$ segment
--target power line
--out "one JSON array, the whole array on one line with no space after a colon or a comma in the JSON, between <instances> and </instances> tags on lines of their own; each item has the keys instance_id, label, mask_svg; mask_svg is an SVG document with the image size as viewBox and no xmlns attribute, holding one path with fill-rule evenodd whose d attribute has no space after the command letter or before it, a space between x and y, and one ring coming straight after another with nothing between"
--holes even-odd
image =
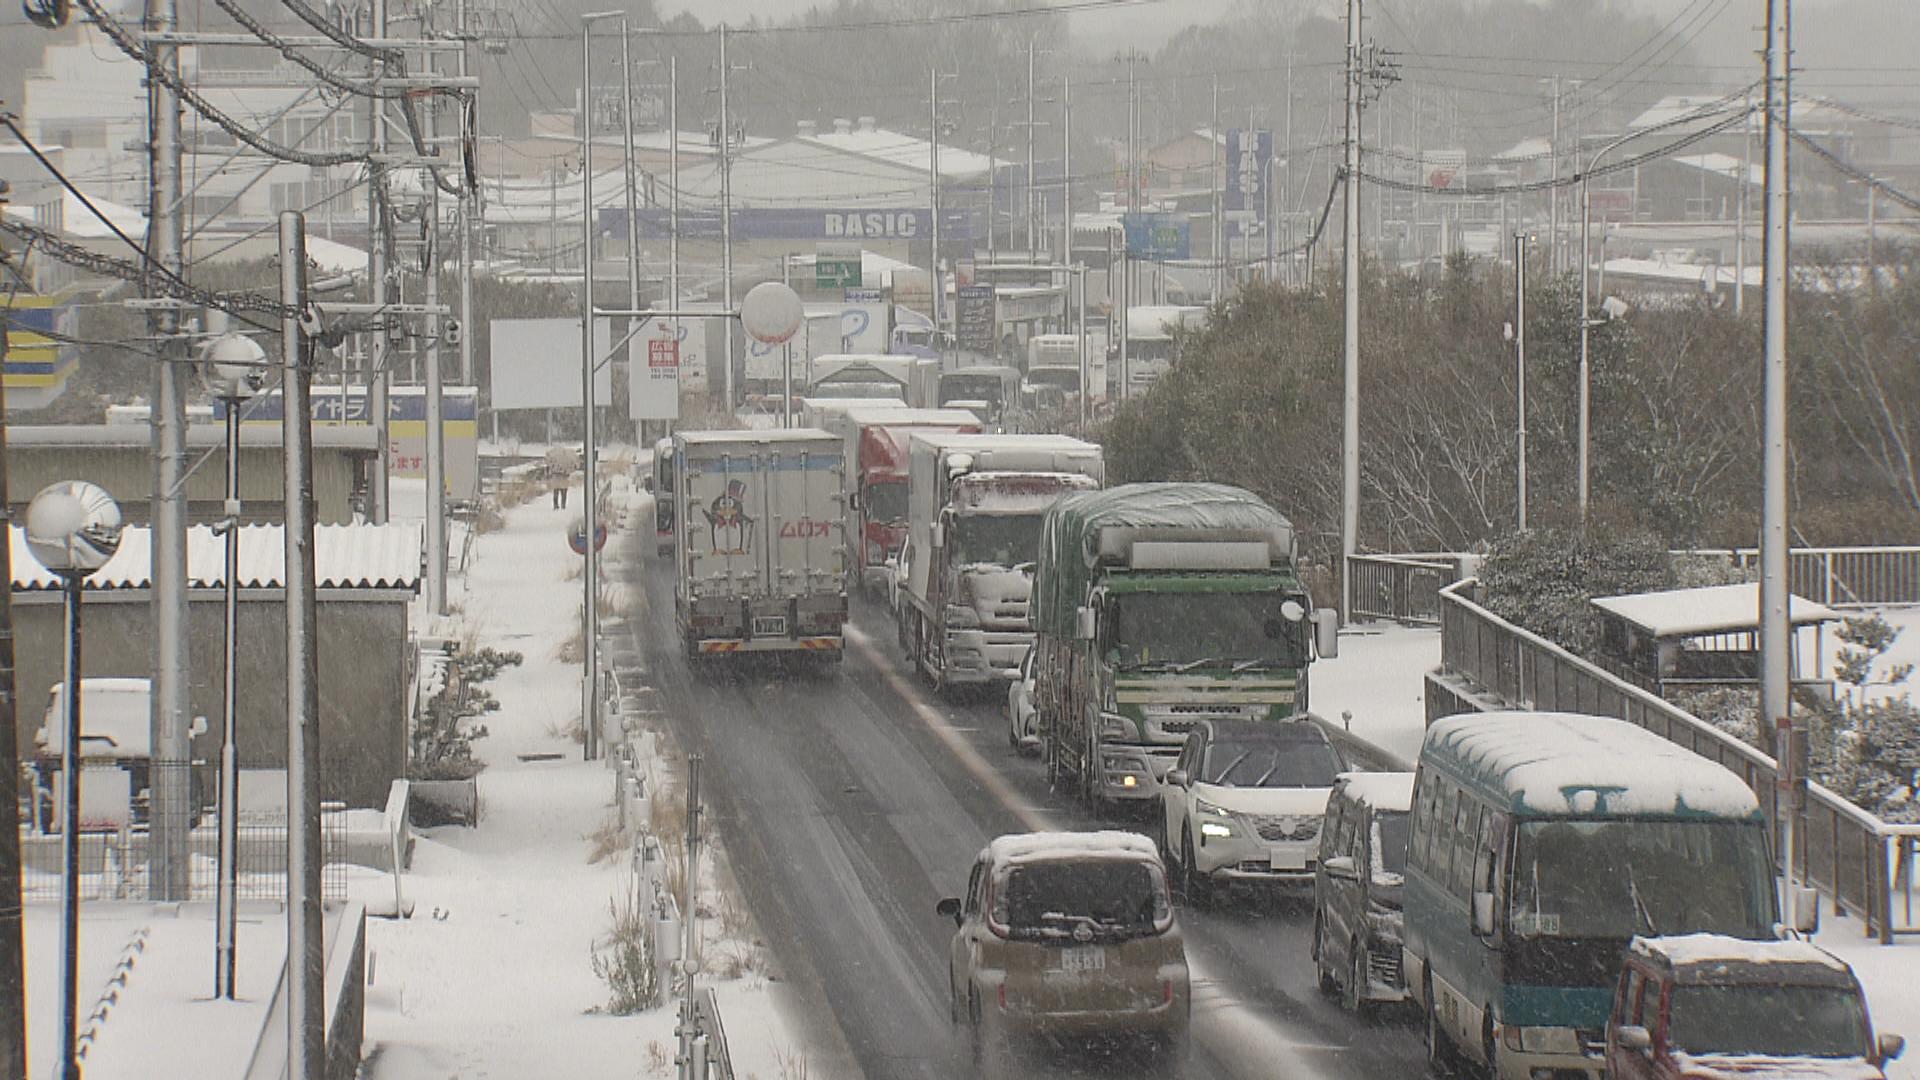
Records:
<instances>
[{"instance_id":1,"label":"power line","mask_svg":"<svg viewBox=\"0 0 1920 1080\"><path fill-rule=\"evenodd\" d=\"M336 75L323 65L313 60L290 43L278 36L246 12L242 6L234 0L215 0L216 4L252 35L273 48L287 59L336 89L356 96L381 99L393 99L405 96L411 91L404 88L396 90L381 90L357 84Z\"/></svg>"},{"instance_id":2,"label":"power line","mask_svg":"<svg viewBox=\"0 0 1920 1080\"><path fill-rule=\"evenodd\" d=\"M367 161L367 153L361 152L317 153L300 151L277 144L254 133L244 125L210 103L191 86L156 62L151 50L138 41L103 9L97 0L74 0L91 16L117 48L146 67L150 78L165 85L196 111L238 140L262 152L289 162L317 167L325 167Z\"/></svg>"},{"instance_id":3,"label":"power line","mask_svg":"<svg viewBox=\"0 0 1920 1080\"><path fill-rule=\"evenodd\" d=\"M1787 131L1792 138L1838 171L1857 181L1871 186L1903 206L1920 212L1920 197L1913 196L1891 186L1884 181L1845 161L1810 137L1788 126Z\"/></svg>"}]
</instances>

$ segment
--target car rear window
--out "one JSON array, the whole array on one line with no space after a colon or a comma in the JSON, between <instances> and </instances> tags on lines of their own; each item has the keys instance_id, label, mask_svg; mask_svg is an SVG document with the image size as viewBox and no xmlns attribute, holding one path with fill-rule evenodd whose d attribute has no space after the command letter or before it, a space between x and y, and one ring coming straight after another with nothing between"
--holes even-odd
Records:
<instances>
[{"instance_id":1,"label":"car rear window","mask_svg":"<svg viewBox=\"0 0 1920 1080\"><path fill-rule=\"evenodd\" d=\"M1015 936L1070 939L1081 926L1095 937L1121 937L1154 932L1156 917L1165 904L1164 887L1159 875L1146 863L1124 860L1090 860L1030 863L1012 868L1004 886L1006 925Z\"/></svg>"}]
</instances>

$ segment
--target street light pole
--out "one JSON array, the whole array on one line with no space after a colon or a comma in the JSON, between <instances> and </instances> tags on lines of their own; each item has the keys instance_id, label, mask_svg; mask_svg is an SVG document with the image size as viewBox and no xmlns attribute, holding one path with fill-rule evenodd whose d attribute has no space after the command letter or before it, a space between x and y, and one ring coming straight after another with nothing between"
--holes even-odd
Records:
<instances>
[{"instance_id":1,"label":"street light pole","mask_svg":"<svg viewBox=\"0 0 1920 1080\"><path fill-rule=\"evenodd\" d=\"M226 481L223 519L218 530L224 533L223 729L218 781L218 879L216 893L216 949L215 998L235 999L237 866L237 602L241 500L239 454L240 410L243 403L264 386L266 355L263 349L245 335L227 334L206 345L203 374L210 390L224 403L226 443Z\"/></svg>"},{"instance_id":2,"label":"street light pole","mask_svg":"<svg viewBox=\"0 0 1920 1080\"><path fill-rule=\"evenodd\" d=\"M61 1019L58 1076L61 1080L81 1080L78 1056L78 997L80 853L79 833L82 712L81 616L84 580L107 562L118 548L122 515L106 491L83 481L64 481L49 486L36 495L27 509L25 540L30 551L40 563L63 580L66 643L62 689L65 722L61 739L61 769L62 895L60 981Z\"/></svg>"},{"instance_id":3,"label":"street light pole","mask_svg":"<svg viewBox=\"0 0 1920 1080\"><path fill-rule=\"evenodd\" d=\"M582 716L584 760L592 760L598 755L597 586L597 454L595 420L595 371L597 363L594 346L593 200L592 195L593 170L591 108L591 28L595 21L614 18L625 20L624 12L608 11L582 15L582 94L581 103L583 282L581 294L582 343L584 558L583 589L583 657Z\"/></svg>"},{"instance_id":4,"label":"street light pole","mask_svg":"<svg viewBox=\"0 0 1920 1080\"><path fill-rule=\"evenodd\" d=\"M1523 234L1515 237L1516 302L1514 336L1516 348L1517 404L1516 439L1517 463L1517 529L1523 533L1528 529L1527 423L1526 380L1526 307L1528 237Z\"/></svg>"}]
</instances>

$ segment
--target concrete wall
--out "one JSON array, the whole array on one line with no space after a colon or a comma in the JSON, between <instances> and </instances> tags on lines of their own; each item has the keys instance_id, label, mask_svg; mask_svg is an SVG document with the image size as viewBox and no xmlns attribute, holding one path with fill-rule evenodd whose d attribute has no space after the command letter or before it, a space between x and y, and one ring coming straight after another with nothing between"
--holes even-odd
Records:
<instances>
[{"instance_id":1,"label":"concrete wall","mask_svg":"<svg viewBox=\"0 0 1920 1080\"><path fill-rule=\"evenodd\" d=\"M408 603L411 593L321 590L318 612L320 685L321 797L363 807L383 807L390 782L406 774ZM238 623L239 757L241 768L284 768L287 742L285 704L285 607L281 596L272 590L242 590ZM16 592L13 605L19 705L19 747L23 760L30 756L48 704L48 690L60 680L64 642L62 602L58 593ZM88 593L83 610L83 675L152 677L149 599L145 590ZM191 714L208 717L208 732L194 740L194 758L209 763L200 788L210 796L222 733L223 607L219 590L195 590L190 605Z\"/></svg>"}]
</instances>

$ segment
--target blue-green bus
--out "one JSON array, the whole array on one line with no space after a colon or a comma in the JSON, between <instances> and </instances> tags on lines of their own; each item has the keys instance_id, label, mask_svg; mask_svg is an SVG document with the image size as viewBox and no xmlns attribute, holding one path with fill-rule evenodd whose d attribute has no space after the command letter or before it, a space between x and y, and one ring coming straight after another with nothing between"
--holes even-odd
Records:
<instances>
[{"instance_id":1,"label":"blue-green bus","mask_svg":"<svg viewBox=\"0 0 1920 1080\"><path fill-rule=\"evenodd\" d=\"M1428 1054L1442 1069L1463 1057L1498 1079L1567 1080L1601 1077L1604 1027L1625 947L1632 937L1710 932L1746 939L1770 939L1782 933L1768 826L1755 795L1738 776L1719 765L1622 720L1567 714L1507 712L1448 717L1428 728L1418 765L1404 893L1406 985L1426 1017Z\"/></svg>"}]
</instances>

